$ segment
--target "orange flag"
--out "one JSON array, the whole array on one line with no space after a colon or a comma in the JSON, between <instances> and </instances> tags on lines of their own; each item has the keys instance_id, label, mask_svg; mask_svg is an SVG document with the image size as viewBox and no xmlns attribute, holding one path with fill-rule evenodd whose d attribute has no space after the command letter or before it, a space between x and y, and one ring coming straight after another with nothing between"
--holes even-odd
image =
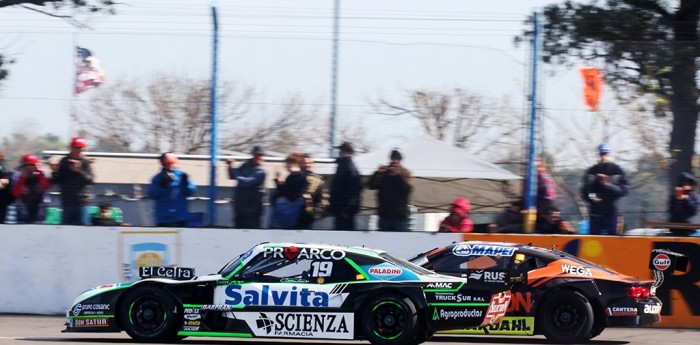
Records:
<instances>
[{"instance_id":1,"label":"orange flag","mask_svg":"<svg viewBox=\"0 0 700 345\"><path fill-rule=\"evenodd\" d=\"M579 69L584 81L584 100L589 109L595 112L598 108L600 96L602 91L603 81L600 70L596 68L592 67L583 67Z\"/></svg>"}]
</instances>

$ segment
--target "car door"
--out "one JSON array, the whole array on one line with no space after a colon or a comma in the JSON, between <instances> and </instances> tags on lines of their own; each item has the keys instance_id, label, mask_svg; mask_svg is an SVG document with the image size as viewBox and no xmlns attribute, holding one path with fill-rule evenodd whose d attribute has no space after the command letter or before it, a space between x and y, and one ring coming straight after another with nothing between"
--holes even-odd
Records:
<instances>
[{"instance_id":1,"label":"car door","mask_svg":"<svg viewBox=\"0 0 700 345\"><path fill-rule=\"evenodd\" d=\"M220 283L214 290L214 304L227 305L236 309L253 308L273 309L278 308L336 308L341 306L344 299L344 295L333 293L334 282L338 279L332 276L334 271L339 271L338 266L348 265L344 261L345 253L341 251L333 251L316 248L278 247L273 247L268 250L259 253L227 281Z\"/></svg>"},{"instance_id":2,"label":"car door","mask_svg":"<svg viewBox=\"0 0 700 345\"><path fill-rule=\"evenodd\" d=\"M297 246L277 247L272 246L268 250L262 251L228 280L220 283L214 290L214 304L232 307L232 311L227 317L245 321L256 336L266 337L316 338L339 339L354 339L354 313L340 309L349 294L343 292L335 282L340 278L334 277L334 272L344 270L348 264L343 260L346 254L341 250Z\"/></svg>"}]
</instances>

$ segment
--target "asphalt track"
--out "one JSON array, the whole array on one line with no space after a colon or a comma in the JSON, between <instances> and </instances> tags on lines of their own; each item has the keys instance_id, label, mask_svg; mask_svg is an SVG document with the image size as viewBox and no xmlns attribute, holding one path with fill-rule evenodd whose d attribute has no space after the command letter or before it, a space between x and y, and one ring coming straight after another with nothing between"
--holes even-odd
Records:
<instances>
[{"instance_id":1,"label":"asphalt track","mask_svg":"<svg viewBox=\"0 0 700 345\"><path fill-rule=\"evenodd\" d=\"M61 333L65 317L50 316L0 315L0 345L60 345L75 344L86 345L109 344L132 344L132 340L124 333ZM612 328L606 330L598 337L586 344L612 345L635 344L661 345L672 344L691 344L695 345L700 343L700 329L668 329L646 328ZM548 344L544 337L540 336L529 337L437 335L424 344L444 345L472 343L477 344ZM219 338L187 338L180 343L184 345L204 344L209 345L229 345L282 344L286 343L299 344L370 344L365 341L323 341L295 340L284 339L274 340Z\"/></svg>"}]
</instances>

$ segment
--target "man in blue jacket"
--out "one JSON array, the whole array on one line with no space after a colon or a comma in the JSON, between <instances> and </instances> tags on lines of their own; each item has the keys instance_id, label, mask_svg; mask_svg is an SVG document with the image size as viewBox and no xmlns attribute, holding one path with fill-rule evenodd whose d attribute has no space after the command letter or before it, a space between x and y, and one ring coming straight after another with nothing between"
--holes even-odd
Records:
<instances>
[{"instance_id":1,"label":"man in blue jacket","mask_svg":"<svg viewBox=\"0 0 700 345\"><path fill-rule=\"evenodd\" d=\"M629 185L624 172L617 164L613 163L611 155L612 149L609 145L603 143L598 146L598 152L600 157L600 161L589 169L584 176L583 187L581 191L583 199L589 203L590 207L589 211L590 217L590 235L616 235L619 213L619 199L627 194Z\"/></svg>"},{"instance_id":2,"label":"man in blue jacket","mask_svg":"<svg viewBox=\"0 0 700 345\"><path fill-rule=\"evenodd\" d=\"M160 161L162 166L162 170L152 178L147 195L154 200L155 208L155 218L157 226L162 227L182 227L187 225L189 214L187 197L194 195L196 192L196 187L190 180L188 175L182 170L176 169L176 165L178 161L177 156L173 153L167 152L160 155Z\"/></svg>"}]
</instances>

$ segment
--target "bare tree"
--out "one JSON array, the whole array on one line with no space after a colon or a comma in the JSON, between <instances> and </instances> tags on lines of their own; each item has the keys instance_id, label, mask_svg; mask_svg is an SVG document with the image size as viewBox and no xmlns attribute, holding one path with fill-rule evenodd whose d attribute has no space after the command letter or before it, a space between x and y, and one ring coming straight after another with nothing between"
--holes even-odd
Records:
<instances>
[{"instance_id":1,"label":"bare tree","mask_svg":"<svg viewBox=\"0 0 700 345\"><path fill-rule=\"evenodd\" d=\"M77 109L71 116L81 130L104 145L105 150L110 148L124 152L159 152L170 151L188 154L207 154L210 147L211 131L210 106L210 82L205 80L159 75L146 81L145 85L141 82L116 82L97 91L87 105ZM328 125L325 114L321 114L317 105L309 105L299 96L290 96L282 102L272 103L258 101L259 96L253 88L230 82L224 82L220 88L218 117L219 121L219 145L222 150L246 152L254 145L263 145L266 150L283 153L298 151L313 153L327 152L328 142L327 137L317 135L325 132Z\"/></svg>"},{"instance_id":2,"label":"bare tree","mask_svg":"<svg viewBox=\"0 0 700 345\"><path fill-rule=\"evenodd\" d=\"M654 115L653 102L640 96L636 101L620 103L623 108L616 111L596 113L592 121L588 123L576 118L564 118L545 113L544 119L555 126L556 135L548 140L548 144L543 149L546 153L547 163L553 171L575 167L586 167L594 164L597 158L594 147L601 142L609 142L619 149L615 153L616 160L625 166L634 168L627 171L632 191L664 178L637 168L638 164L653 160L659 171L668 171L672 159L666 152L666 141L671 128L671 119ZM586 205L583 201L577 188L567 185L562 177L555 174L552 175L559 188L575 202L582 216L587 217Z\"/></svg>"},{"instance_id":3,"label":"bare tree","mask_svg":"<svg viewBox=\"0 0 700 345\"><path fill-rule=\"evenodd\" d=\"M394 103L382 98L373 103L374 108L379 114L391 116L409 115L417 120L425 133L437 139L452 142L455 146L467 149L472 152L495 151L503 150L507 146L519 145L521 137L519 133L523 130L522 115L521 111L510 106L508 99L491 99L478 93L456 88L446 91L406 90L406 100L400 103Z\"/></svg>"}]
</instances>

